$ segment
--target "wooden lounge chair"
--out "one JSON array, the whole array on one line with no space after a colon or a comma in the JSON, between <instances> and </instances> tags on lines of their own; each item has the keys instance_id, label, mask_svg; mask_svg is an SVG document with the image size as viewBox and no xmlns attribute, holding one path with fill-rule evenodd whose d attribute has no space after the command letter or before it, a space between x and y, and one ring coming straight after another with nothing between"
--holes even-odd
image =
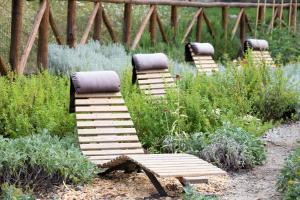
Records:
<instances>
[{"instance_id":1,"label":"wooden lounge chair","mask_svg":"<svg viewBox=\"0 0 300 200\"><path fill-rule=\"evenodd\" d=\"M77 123L78 138L81 151L86 156L94 163L101 167L106 169L105 174L109 173L116 170L127 170L131 167L144 171L161 196L166 196L167 194L159 182L156 177L164 178L165 177L177 177L182 183L186 180L193 179L193 177L200 177L210 175L224 175L225 172L209 163L189 154L145 154L141 144L136 133L133 122L120 92L116 91L85 93L75 93L75 108ZM94 80L89 78L90 82Z\"/></svg>"},{"instance_id":2,"label":"wooden lounge chair","mask_svg":"<svg viewBox=\"0 0 300 200\"><path fill-rule=\"evenodd\" d=\"M137 54L133 55L132 63L133 67L133 75L132 80L133 84L137 83L141 91L152 96L157 97L163 97L166 93L166 89L175 86L174 79L171 75L168 68L168 60L166 55L161 53L155 54Z\"/></svg>"},{"instance_id":3,"label":"wooden lounge chair","mask_svg":"<svg viewBox=\"0 0 300 200\"><path fill-rule=\"evenodd\" d=\"M199 73L209 73L219 71L219 68L215 61L214 61L212 57L214 53L214 49L212 45L208 43L187 43L185 47L185 60L188 62L193 62L197 69Z\"/></svg>"},{"instance_id":4,"label":"wooden lounge chair","mask_svg":"<svg viewBox=\"0 0 300 200\"><path fill-rule=\"evenodd\" d=\"M268 65L266 66L276 67L276 66L268 50L269 46L267 41L266 40L248 39L245 41L244 48L244 53L248 52L249 53L251 54L251 57L255 65L262 64L262 63Z\"/></svg>"}]
</instances>

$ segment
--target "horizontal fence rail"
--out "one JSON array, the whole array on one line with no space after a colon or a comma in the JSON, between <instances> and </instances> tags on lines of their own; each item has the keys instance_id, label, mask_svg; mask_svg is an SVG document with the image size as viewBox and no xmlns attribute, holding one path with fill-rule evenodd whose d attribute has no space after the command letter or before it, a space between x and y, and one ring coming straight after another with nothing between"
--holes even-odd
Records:
<instances>
[{"instance_id":1,"label":"horizontal fence rail","mask_svg":"<svg viewBox=\"0 0 300 200\"><path fill-rule=\"evenodd\" d=\"M221 14L220 22L224 33L224 38L226 41L230 33L231 39L235 38L238 31L241 44L243 44L248 32L256 37L258 27L264 24L268 24L267 29L271 32L276 24L278 27L287 26L291 32L297 32L297 11L300 6L297 0L290 0L289 4L281 0L279 4L274 0L273 3L268 3L264 0L260 0L256 3L227 3L221 2L207 3L191 1L165 0L67 0L68 4L67 11L66 44L71 48L75 48L78 40L80 44L85 44L89 38L96 40L101 40L101 31L103 26L105 26L113 42L117 42L122 43L129 48L133 50L137 47L148 24L151 43L155 44L157 37L159 31L163 42L168 43L178 37L177 29L179 24L178 8L184 8L193 7L198 9L191 16L190 22L186 26L183 37L178 39L184 44L191 33L194 26L196 27L196 41L200 42L202 37L203 25L206 25L208 33L215 39L217 31L213 27L206 10L209 8L220 8ZM37 62L37 66L47 69L48 61L48 45L49 29L51 28L56 42L60 45L65 44L62 40L62 36L54 19L55 12L51 10L51 0L40 0L40 7L36 14L33 26L22 54L19 57L20 43L22 32L22 19L25 0L12 0L11 27L11 40L9 62L12 70L19 74L23 74L27 61L35 40L38 38ZM76 25L76 21L77 1L94 3L94 7L88 19L87 24L82 36L78 36ZM124 13L122 23L122 37L119 37L112 23L115 19L106 13L103 3L119 4L123 4L124 8ZM133 6L149 5L148 11L146 12L145 16L141 16L142 20L137 29L136 35L132 37L132 26ZM164 25L158 12L158 6L169 6L171 11L170 22L168 25ZM239 8L239 12L236 19L232 30L228 30L230 8ZM246 8L256 8L256 13L255 28L251 26ZM9 69L4 58L0 56L0 74L4 75L8 73ZM266 9L272 9L272 16L270 21L266 23ZM284 9L288 11L288 19L283 18ZM166 32L167 28L171 30L172 38Z\"/></svg>"}]
</instances>

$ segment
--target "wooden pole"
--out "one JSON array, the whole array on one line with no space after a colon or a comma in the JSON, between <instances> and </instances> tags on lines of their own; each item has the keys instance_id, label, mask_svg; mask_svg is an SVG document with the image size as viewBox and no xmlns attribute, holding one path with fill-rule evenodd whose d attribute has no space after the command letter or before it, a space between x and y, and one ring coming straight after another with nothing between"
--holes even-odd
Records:
<instances>
[{"instance_id":1,"label":"wooden pole","mask_svg":"<svg viewBox=\"0 0 300 200\"><path fill-rule=\"evenodd\" d=\"M224 32L224 36L225 42L227 41L228 37L228 7L226 6L227 7L222 7L222 24Z\"/></svg>"},{"instance_id":2,"label":"wooden pole","mask_svg":"<svg viewBox=\"0 0 300 200\"><path fill-rule=\"evenodd\" d=\"M41 6L42 5L44 1L46 2L46 6L43 17L40 24L39 29L38 45L37 56L37 65L39 68L40 69L47 69L48 67L48 38L49 32L48 34L49 28L49 0L42 0L40 2Z\"/></svg>"},{"instance_id":3,"label":"wooden pole","mask_svg":"<svg viewBox=\"0 0 300 200\"><path fill-rule=\"evenodd\" d=\"M0 75L7 75L9 71L9 69L7 65L5 63L1 56L0 57Z\"/></svg>"},{"instance_id":4,"label":"wooden pole","mask_svg":"<svg viewBox=\"0 0 300 200\"><path fill-rule=\"evenodd\" d=\"M142 34L143 33L146 26L149 21L152 14L155 8L156 7L152 6L151 7L145 18L140 27L132 44L131 49L134 50L138 44L141 38Z\"/></svg>"},{"instance_id":5,"label":"wooden pole","mask_svg":"<svg viewBox=\"0 0 300 200\"><path fill-rule=\"evenodd\" d=\"M123 32L123 41L126 46L129 47L131 42L131 37L132 21L132 4L128 3L127 2L124 6L124 15Z\"/></svg>"},{"instance_id":6,"label":"wooden pole","mask_svg":"<svg viewBox=\"0 0 300 200\"><path fill-rule=\"evenodd\" d=\"M259 17L260 7L260 0L257 0L257 4L256 17L255 30L254 37L256 38L258 26Z\"/></svg>"},{"instance_id":7,"label":"wooden pole","mask_svg":"<svg viewBox=\"0 0 300 200\"><path fill-rule=\"evenodd\" d=\"M24 0L12 0L12 10L11 27L11 31L10 50L9 61L12 68L12 70L16 71L18 67L19 55L20 46L21 44L22 28L23 12Z\"/></svg>"},{"instance_id":8,"label":"wooden pole","mask_svg":"<svg viewBox=\"0 0 300 200\"><path fill-rule=\"evenodd\" d=\"M283 8L284 0L281 0L280 14L280 23L279 21L280 25L280 29L282 27L283 13Z\"/></svg>"},{"instance_id":9,"label":"wooden pole","mask_svg":"<svg viewBox=\"0 0 300 200\"><path fill-rule=\"evenodd\" d=\"M241 8L241 9L238 15L236 22L232 31L231 37L231 41L233 39L238 28L238 27L240 24L241 19L244 12L244 8Z\"/></svg>"},{"instance_id":10,"label":"wooden pole","mask_svg":"<svg viewBox=\"0 0 300 200\"><path fill-rule=\"evenodd\" d=\"M157 34L156 24L157 20L157 9L155 5L154 6L154 10L150 18L149 30L150 32L150 38L153 45L156 42Z\"/></svg>"},{"instance_id":11,"label":"wooden pole","mask_svg":"<svg viewBox=\"0 0 300 200\"><path fill-rule=\"evenodd\" d=\"M298 4L298 0L295 0L294 11L294 33L297 33L297 14Z\"/></svg>"},{"instance_id":12,"label":"wooden pole","mask_svg":"<svg viewBox=\"0 0 300 200\"><path fill-rule=\"evenodd\" d=\"M275 13L275 0L273 0L272 12L272 16L271 21L269 27L269 31L273 32L271 31L273 31L275 16L276 16Z\"/></svg>"},{"instance_id":13,"label":"wooden pole","mask_svg":"<svg viewBox=\"0 0 300 200\"><path fill-rule=\"evenodd\" d=\"M240 23L240 41L243 47L244 42L246 39L246 23L245 16L245 12L243 12L242 15Z\"/></svg>"},{"instance_id":14,"label":"wooden pole","mask_svg":"<svg viewBox=\"0 0 300 200\"><path fill-rule=\"evenodd\" d=\"M290 30L291 25L293 8L293 0L290 0L290 3L288 15L288 27Z\"/></svg>"},{"instance_id":15,"label":"wooden pole","mask_svg":"<svg viewBox=\"0 0 300 200\"><path fill-rule=\"evenodd\" d=\"M99 3L99 7L96 15L94 23L94 27L93 40L98 41L100 41L101 30L102 20L102 7L101 3ZM97 4L96 2L95 5Z\"/></svg>"},{"instance_id":16,"label":"wooden pole","mask_svg":"<svg viewBox=\"0 0 300 200\"><path fill-rule=\"evenodd\" d=\"M202 36L202 25L203 19L202 21L203 17L203 12L202 10L198 16L197 23L196 36L196 40L197 42L201 42Z\"/></svg>"},{"instance_id":17,"label":"wooden pole","mask_svg":"<svg viewBox=\"0 0 300 200\"><path fill-rule=\"evenodd\" d=\"M92 28L93 24L95 20L95 18L98 12L100 5L99 1L98 3L96 3L93 11L88 20L87 26L85 30L81 40L80 43L80 44L84 44L86 43L90 32Z\"/></svg>"},{"instance_id":18,"label":"wooden pole","mask_svg":"<svg viewBox=\"0 0 300 200\"><path fill-rule=\"evenodd\" d=\"M76 0L68 0L68 5L67 22L67 44L70 48L74 48L76 45Z\"/></svg>"},{"instance_id":19,"label":"wooden pole","mask_svg":"<svg viewBox=\"0 0 300 200\"><path fill-rule=\"evenodd\" d=\"M47 7L47 0L44 0L40 7L40 8L35 18L32 30L30 34L23 53L19 64L17 70L16 69L17 74L23 74L28 58L33 45L36 37L45 11Z\"/></svg>"},{"instance_id":20,"label":"wooden pole","mask_svg":"<svg viewBox=\"0 0 300 200\"><path fill-rule=\"evenodd\" d=\"M209 32L212 37L215 38L215 34L213 30L213 28L211 22L210 22L208 17L204 11L203 9L203 16L207 26Z\"/></svg>"},{"instance_id":21,"label":"wooden pole","mask_svg":"<svg viewBox=\"0 0 300 200\"><path fill-rule=\"evenodd\" d=\"M258 19L258 24L261 29L262 24L263 26L264 17L265 19L264 7L260 6L259 8Z\"/></svg>"},{"instance_id":22,"label":"wooden pole","mask_svg":"<svg viewBox=\"0 0 300 200\"><path fill-rule=\"evenodd\" d=\"M277 16L278 16L279 9L278 6L275 10L270 23L269 25L269 29L272 33L274 27L274 23Z\"/></svg>"},{"instance_id":23,"label":"wooden pole","mask_svg":"<svg viewBox=\"0 0 300 200\"><path fill-rule=\"evenodd\" d=\"M156 15L157 17L157 21L162 37L163 41L166 43L168 43L168 40L167 35L164 30L163 25L158 14Z\"/></svg>"},{"instance_id":24,"label":"wooden pole","mask_svg":"<svg viewBox=\"0 0 300 200\"><path fill-rule=\"evenodd\" d=\"M201 9L200 7L194 15L186 30L183 38L181 42L182 43L184 43L187 37L191 31L194 24L199 15L202 11L202 7Z\"/></svg>"},{"instance_id":25,"label":"wooden pole","mask_svg":"<svg viewBox=\"0 0 300 200\"><path fill-rule=\"evenodd\" d=\"M51 11L51 8L49 8L49 19L50 25L52 29L54 35L57 43L60 45L62 45L62 40L57 27L55 23L54 18Z\"/></svg>"},{"instance_id":26,"label":"wooden pole","mask_svg":"<svg viewBox=\"0 0 300 200\"><path fill-rule=\"evenodd\" d=\"M267 6L266 8L267 2L267 0L264 1L263 14L264 12L263 20L263 24L265 24L266 20L266 10Z\"/></svg>"},{"instance_id":27,"label":"wooden pole","mask_svg":"<svg viewBox=\"0 0 300 200\"><path fill-rule=\"evenodd\" d=\"M102 6L102 13L103 21L105 25L106 26L109 33L113 41L113 42L117 42L117 37L115 31L114 31L110 22Z\"/></svg>"},{"instance_id":28,"label":"wooden pole","mask_svg":"<svg viewBox=\"0 0 300 200\"><path fill-rule=\"evenodd\" d=\"M178 24L177 13L177 7L175 6L171 6L171 25L174 37L175 39L176 37Z\"/></svg>"}]
</instances>

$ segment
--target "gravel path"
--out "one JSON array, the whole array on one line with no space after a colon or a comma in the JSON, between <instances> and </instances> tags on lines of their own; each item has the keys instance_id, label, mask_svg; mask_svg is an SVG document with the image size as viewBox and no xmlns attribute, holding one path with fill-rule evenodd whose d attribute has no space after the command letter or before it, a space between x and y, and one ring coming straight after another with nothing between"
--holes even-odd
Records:
<instances>
[{"instance_id":1,"label":"gravel path","mask_svg":"<svg viewBox=\"0 0 300 200\"><path fill-rule=\"evenodd\" d=\"M269 199L276 200L280 199L280 194L276 190L276 184L277 178L284 163L285 159L293 149L300 146L300 122L296 122L296 123L285 125L269 130L261 139L266 142L267 156L267 160L265 164L261 166L256 167L252 170L247 172L234 173L230 174L230 182L229 186L221 198L223 200L262 200Z\"/></svg>"}]
</instances>

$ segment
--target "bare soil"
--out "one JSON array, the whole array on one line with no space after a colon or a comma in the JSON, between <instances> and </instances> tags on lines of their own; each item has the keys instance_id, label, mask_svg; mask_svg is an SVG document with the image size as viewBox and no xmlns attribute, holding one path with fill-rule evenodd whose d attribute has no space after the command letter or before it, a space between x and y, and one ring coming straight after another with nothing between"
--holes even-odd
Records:
<instances>
[{"instance_id":1,"label":"bare soil","mask_svg":"<svg viewBox=\"0 0 300 200\"><path fill-rule=\"evenodd\" d=\"M291 151L300 145L300 122L281 126L268 131L261 139L266 142L267 159L264 165L255 167L253 170L234 173L229 173L229 176L213 177L209 177L209 184L200 184L192 186L202 194L211 195L217 195L223 200L258 200L270 199L275 200L280 199L280 195L276 190L276 182L285 159ZM131 199L135 200L150 199L182 199L183 193L183 188L176 178L161 179L160 181L168 193L169 197L165 198L159 198L155 189L147 177L144 173L136 173L128 174L121 172L116 172L104 177L97 178L89 185L78 186L64 185L59 186L50 191L38 195L40 199L92 200L101 199Z\"/></svg>"}]
</instances>

